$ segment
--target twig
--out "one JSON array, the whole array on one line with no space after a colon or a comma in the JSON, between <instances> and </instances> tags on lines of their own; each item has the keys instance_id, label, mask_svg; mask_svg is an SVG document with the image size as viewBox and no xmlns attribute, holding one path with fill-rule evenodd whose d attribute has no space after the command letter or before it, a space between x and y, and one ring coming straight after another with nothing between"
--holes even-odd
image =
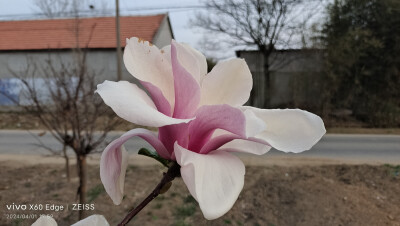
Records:
<instances>
[{"instance_id":1,"label":"twig","mask_svg":"<svg viewBox=\"0 0 400 226\"><path fill-rule=\"evenodd\" d=\"M132 218L136 215L149 203L160 194L162 193L164 187L168 186L169 183L173 181L175 177L179 177L180 175L180 167L175 161L172 166L168 169L167 173L164 173L164 175L161 181L151 193L151 194L144 199L136 208L132 209L122 221L117 225L120 226L124 226L128 223L129 223Z\"/></svg>"}]
</instances>

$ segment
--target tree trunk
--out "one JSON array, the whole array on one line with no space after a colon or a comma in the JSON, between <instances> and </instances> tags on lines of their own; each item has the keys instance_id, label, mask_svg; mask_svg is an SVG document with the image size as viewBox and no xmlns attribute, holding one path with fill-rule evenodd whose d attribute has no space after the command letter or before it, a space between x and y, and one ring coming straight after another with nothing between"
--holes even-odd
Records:
<instances>
[{"instance_id":1,"label":"tree trunk","mask_svg":"<svg viewBox=\"0 0 400 226\"><path fill-rule=\"evenodd\" d=\"M63 154L65 159L66 169L65 167L66 173L67 181L70 182L70 173L69 160L69 156L68 158L66 151L67 147L64 143L63 146Z\"/></svg>"},{"instance_id":2,"label":"tree trunk","mask_svg":"<svg viewBox=\"0 0 400 226\"><path fill-rule=\"evenodd\" d=\"M79 203L81 204L85 204L86 202L86 194L87 186L86 188L87 176L87 172L86 155L79 155L77 159L78 170L79 182L79 191L78 189L79 195ZM79 220L83 219L85 217L84 214L84 210L81 208L79 211Z\"/></svg>"},{"instance_id":3,"label":"tree trunk","mask_svg":"<svg viewBox=\"0 0 400 226\"><path fill-rule=\"evenodd\" d=\"M263 65L264 81L265 82L264 89L264 102L261 107L266 108L270 108L270 104L271 96L272 92L271 91L270 77L269 60L269 54L264 53L264 61Z\"/></svg>"},{"instance_id":4,"label":"tree trunk","mask_svg":"<svg viewBox=\"0 0 400 226\"><path fill-rule=\"evenodd\" d=\"M248 103L250 106L254 106L255 100L255 98L256 94L254 84L252 90L251 88L250 96L248 102ZM254 78L254 74L253 77L253 81L255 80Z\"/></svg>"}]
</instances>

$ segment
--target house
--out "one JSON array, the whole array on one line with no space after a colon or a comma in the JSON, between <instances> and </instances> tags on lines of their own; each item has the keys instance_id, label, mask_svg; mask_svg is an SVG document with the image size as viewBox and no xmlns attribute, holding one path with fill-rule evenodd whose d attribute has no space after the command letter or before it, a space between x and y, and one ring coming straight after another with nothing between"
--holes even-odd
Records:
<instances>
[{"instance_id":1,"label":"house","mask_svg":"<svg viewBox=\"0 0 400 226\"><path fill-rule=\"evenodd\" d=\"M58 57L56 58L66 62L71 60L72 54L72 50L78 46L87 50L87 62L89 68L99 73L98 82L106 80L117 80L116 29L115 17L97 17L95 18L30 20L20 21L0 21L0 90L7 93L12 96L19 96L19 91L16 80L11 72L23 72L26 68L29 59L33 59L37 62L43 62L48 59ZM132 16L120 17L120 29L121 45L125 46L126 42L126 38L137 37L147 40L160 47L170 44L173 34L169 19L168 14L160 14L162 15L139 16ZM134 81L134 79L122 65L122 80L127 80ZM0 95L0 105L12 105L8 98Z\"/></svg>"},{"instance_id":2,"label":"house","mask_svg":"<svg viewBox=\"0 0 400 226\"><path fill-rule=\"evenodd\" d=\"M323 67L323 51L315 49L288 49L286 50L276 50L270 55L269 62L269 74L270 94L268 107L277 108L288 108L302 107L310 110L318 107L321 100L321 83ZM245 59L253 76L253 88L252 95L253 101L252 105L259 107L265 107L264 98L260 97L267 95L265 86L264 61L263 55L258 50L241 50L236 52L237 56Z\"/></svg>"}]
</instances>

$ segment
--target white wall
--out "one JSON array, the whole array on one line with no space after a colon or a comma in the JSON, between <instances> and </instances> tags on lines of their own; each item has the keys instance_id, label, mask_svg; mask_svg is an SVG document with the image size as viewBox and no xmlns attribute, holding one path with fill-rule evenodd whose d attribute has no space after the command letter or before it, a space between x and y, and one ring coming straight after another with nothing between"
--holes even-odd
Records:
<instances>
[{"instance_id":1,"label":"white wall","mask_svg":"<svg viewBox=\"0 0 400 226\"><path fill-rule=\"evenodd\" d=\"M171 30L170 24L168 21L168 16L169 15L165 16L158 30L153 39L153 44L160 48L161 48L167 45L170 45L171 41L173 37L172 28Z\"/></svg>"}]
</instances>

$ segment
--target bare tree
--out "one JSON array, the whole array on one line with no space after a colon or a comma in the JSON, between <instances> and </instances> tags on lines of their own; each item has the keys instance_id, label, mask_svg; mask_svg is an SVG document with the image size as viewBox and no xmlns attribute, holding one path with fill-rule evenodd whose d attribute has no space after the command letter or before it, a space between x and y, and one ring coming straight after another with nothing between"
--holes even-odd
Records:
<instances>
[{"instance_id":1,"label":"bare tree","mask_svg":"<svg viewBox=\"0 0 400 226\"><path fill-rule=\"evenodd\" d=\"M202 28L220 35L224 42L232 46L248 46L259 49L263 57L263 65L264 83L253 89L250 104L254 105L254 95L262 99L260 107L269 107L270 87L270 67L273 62L273 53L276 48L287 48L292 45L293 41L296 36L302 36L304 28L314 11L310 9L310 4L318 3L318 1L286 0L248 0L244 1L238 0L211 0L205 2L207 13L198 13L191 22L192 25ZM215 39L219 36L213 36L214 41ZM265 91L265 94L259 95Z\"/></svg>"},{"instance_id":2,"label":"bare tree","mask_svg":"<svg viewBox=\"0 0 400 226\"><path fill-rule=\"evenodd\" d=\"M64 15L69 9L71 2L72 1L64 0L34 0L34 4L40 9L45 16L52 19L60 16L64 16Z\"/></svg>"},{"instance_id":3,"label":"bare tree","mask_svg":"<svg viewBox=\"0 0 400 226\"><path fill-rule=\"evenodd\" d=\"M23 90L21 95L24 95L27 101L26 103L20 103L25 110L39 119L42 124L46 127L53 137L65 147L70 147L76 155L79 181L78 194L80 203L86 203L86 197L87 166L86 159L87 155L101 148L108 133L116 127L121 122L103 102L99 96L95 94L97 81L94 77L99 76L90 70L87 65L87 53L81 49L75 49L72 53L72 62L65 62L59 57L49 56L46 62L36 62L33 60L29 60L26 69L20 73L12 72L15 77L19 78L23 85ZM84 216L83 209L78 213L81 220Z\"/></svg>"},{"instance_id":4,"label":"bare tree","mask_svg":"<svg viewBox=\"0 0 400 226\"><path fill-rule=\"evenodd\" d=\"M66 161L67 178L69 178L69 159L66 152L68 146L74 151L77 161L79 184L77 192L81 204L86 203L87 179L87 156L92 153L103 149L107 134L121 124L122 120L116 116L95 92L97 87L99 72L89 69L87 61L87 51L95 25L91 29L88 40L81 40L80 33L80 23L79 14L75 13L73 26L67 28L71 31L75 38L75 48L71 50L70 57L64 58L58 53L51 52L45 61L32 59L28 57L25 69L17 72L9 69L10 73L19 80L22 86L22 90L18 99L4 91L0 93L30 114L36 117L48 131L63 147L61 153ZM40 146L48 150L53 154L57 154L57 152L45 146L38 138L34 136L38 141ZM84 209L79 209L79 219L84 219ZM49 0L40 0L37 2L45 2ZM78 12L76 4L74 8Z\"/></svg>"},{"instance_id":5,"label":"bare tree","mask_svg":"<svg viewBox=\"0 0 400 226\"><path fill-rule=\"evenodd\" d=\"M20 80L23 86L21 97L26 99L25 103L15 100L26 112L35 116L55 139L63 145L63 155L66 160L66 166L68 171L68 157L66 153L66 147L70 147L74 151L77 161L77 169L79 180L79 186L77 192L81 204L86 203L87 179L87 155L103 148L104 142L108 133L122 122L113 113L103 102L99 96L94 94L98 82L99 72L90 69L87 62L87 51L95 26L90 27L90 33L87 40L82 40L81 31L82 30L79 15L79 10L82 3L76 0L72 1L58 0L38 0L36 4L41 4L46 7L46 2L51 2L55 4L41 10L48 10L49 16L57 14L58 9L70 8L73 12L74 22L66 27L75 38L75 48L68 54L62 56L58 53L50 52L45 61L28 58L25 70L21 72L9 71ZM84 210L79 210L79 219L84 218Z\"/></svg>"},{"instance_id":6,"label":"bare tree","mask_svg":"<svg viewBox=\"0 0 400 226\"><path fill-rule=\"evenodd\" d=\"M34 0L34 4L39 11L46 17L52 19L63 17L78 17L83 15L88 16L99 15L97 14L104 15L109 14L110 10L105 0L95 0L97 1L89 0Z\"/></svg>"},{"instance_id":7,"label":"bare tree","mask_svg":"<svg viewBox=\"0 0 400 226\"><path fill-rule=\"evenodd\" d=\"M62 155L65 161L65 170L67 182L69 182L71 181L69 157L67 153L67 148L68 148L66 144L62 144L62 148L60 152L60 150L55 150L55 149L50 147L43 143L41 139L38 137L44 136L46 133L46 131L41 132L37 134L31 133L33 132L28 131L33 138L38 142L36 145L37 146L46 150L53 155L57 156ZM17 105L19 105L19 102L16 100L13 102Z\"/></svg>"}]
</instances>

